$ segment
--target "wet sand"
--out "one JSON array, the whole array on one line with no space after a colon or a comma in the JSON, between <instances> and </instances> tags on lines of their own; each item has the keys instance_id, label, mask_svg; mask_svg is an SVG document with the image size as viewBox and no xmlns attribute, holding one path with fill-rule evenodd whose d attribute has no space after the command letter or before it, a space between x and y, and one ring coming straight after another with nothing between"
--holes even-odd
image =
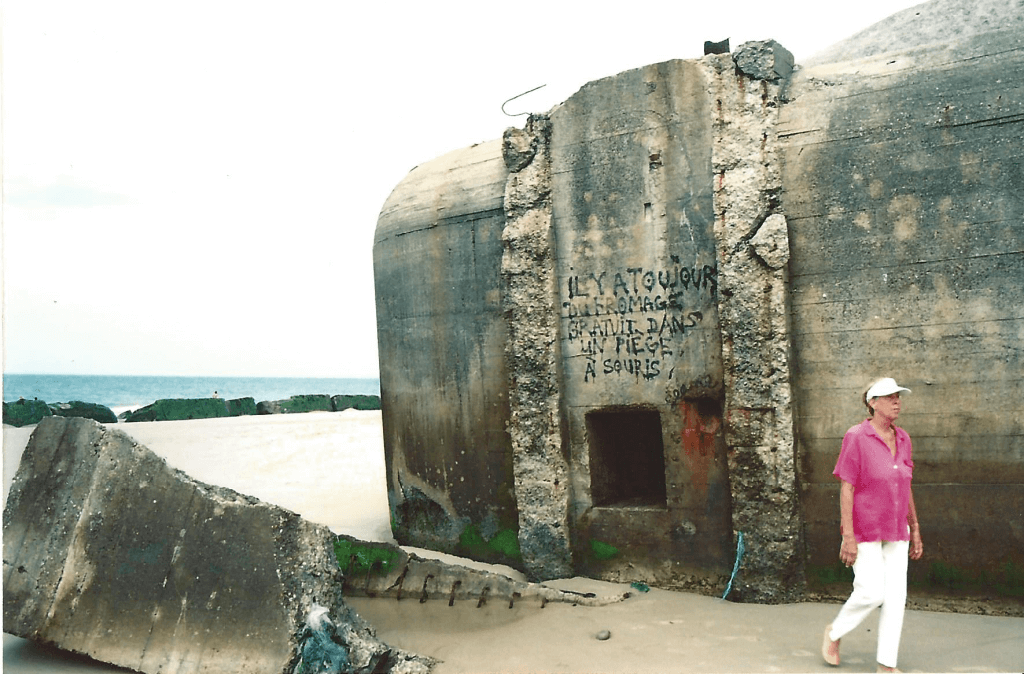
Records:
<instances>
[{"instance_id":1,"label":"wet sand","mask_svg":"<svg viewBox=\"0 0 1024 674\"><path fill-rule=\"evenodd\" d=\"M726 672L874 672L877 614L842 641L842 668L831 668L819 656L823 627L834 618L839 605L809 603L774 606L732 603L711 597L653 589L616 605L594 608L557 604L528 604L509 610L506 604L488 603L484 614L471 601L449 608L445 601L424 604L354 598L349 601L373 625L384 642L443 660L435 674L453 674L557 672L579 674ZM1023 619L908 611L903 635L900 668L908 672L973 672L1020 671L1024 663L1024 623ZM550 583L564 588L610 594L621 586L580 579ZM603 642L595 636L605 629L612 635Z\"/></svg>"},{"instance_id":2,"label":"wet sand","mask_svg":"<svg viewBox=\"0 0 1024 674\"><path fill-rule=\"evenodd\" d=\"M457 603L355 598L349 600L387 643L442 660L437 674L496 672L873 672L876 615L843 640L843 667L836 669L823 664L819 653L822 627L834 617L838 605L808 603L778 606L734 604L715 598L653 589L621 603L599 608L520 602L512 608L498 600L477 609L474 602ZM195 479L231 488L290 509L341 532L369 540L391 540L379 412L352 411L116 425ZM1024 619L907 611L900 665L904 671L995 672L1024 670ZM4 671L19 674L49 672L72 673L127 671L36 645L4 634ZM4 497L32 429L4 428ZM549 583L554 586L606 595L630 591L630 587L577 578ZM606 641L595 638L602 629L612 633Z\"/></svg>"}]
</instances>

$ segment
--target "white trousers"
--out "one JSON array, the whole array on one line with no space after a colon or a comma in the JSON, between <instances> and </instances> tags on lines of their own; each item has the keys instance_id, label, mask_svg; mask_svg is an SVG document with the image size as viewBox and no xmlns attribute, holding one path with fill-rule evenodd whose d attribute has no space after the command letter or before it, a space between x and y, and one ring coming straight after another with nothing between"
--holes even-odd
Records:
<instances>
[{"instance_id":1,"label":"white trousers","mask_svg":"<svg viewBox=\"0 0 1024 674\"><path fill-rule=\"evenodd\" d=\"M830 637L834 642L858 626L874 608L881 606L879 620L876 659L879 664L889 667L896 667L905 609L909 541L877 542L858 543L857 556L853 569L855 575L852 593L833 622Z\"/></svg>"}]
</instances>

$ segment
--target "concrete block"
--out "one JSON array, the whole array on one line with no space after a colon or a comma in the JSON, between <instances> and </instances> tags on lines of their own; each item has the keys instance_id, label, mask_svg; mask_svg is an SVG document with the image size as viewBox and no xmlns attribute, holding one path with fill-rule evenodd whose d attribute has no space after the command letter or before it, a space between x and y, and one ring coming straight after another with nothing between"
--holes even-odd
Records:
<instances>
[{"instance_id":1,"label":"concrete block","mask_svg":"<svg viewBox=\"0 0 1024 674\"><path fill-rule=\"evenodd\" d=\"M199 398L195 399L160 399L151 404L134 411L125 416L125 422L158 421L213 418L229 416L229 412L224 400L217 398Z\"/></svg>"},{"instance_id":2,"label":"concrete block","mask_svg":"<svg viewBox=\"0 0 1024 674\"><path fill-rule=\"evenodd\" d=\"M51 406L51 410L55 416L72 417L82 417L92 419L101 423L117 423L117 418L109 408L101 404L78 401L71 401L64 403L56 403Z\"/></svg>"},{"instance_id":3,"label":"concrete block","mask_svg":"<svg viewBox=\"0 0 1024 674\"><path fill-rule=\"evenodd\" d=\"M381 401L379 396L373 395L360 395L335 395L331 397L331 403L333 411L342 411L347 409L366 410L381 410Z\"/></svg>"},{"instance_id":4,"label":"concrete block","mask_svg":"<svg viewBox=\"0 0 1024 674\"><path fill-rule=\"evenodd\" d=\"M342 576L333 551L334 535L325 527L304 521L296 514L245 495L192 480L122 432L82 418L50 417L40 423L26 448L3 514L3 627L6 632L141 672L293 672L301 657L307 617L318 606L328 611L339 645L345 649L353 671L427 671L428 661L387 648L342 601Z\"/></svg>"},{"instance_id":5,"label":"concrete block","mask_svg":"<svg viewBox=\"0 0 1024 674\"><path fill-rule=\"evenodd\" d=\"M250 396L241 398L226 400L225 405L228 412L229 416L236 416L255 415L257 412L255 400Z\"/></svg>"},{"instance_id":6,"label":"concrete block","mask_svg":"<svg viewBox=\"0 0 1024 674\"><path fill-rule=\"evenodd\" d=\"M276 414L303 413L319 411L334 411L331 397L325 394L309 394L305 395L294 395L287 399L275 401L262 401L256 405L257 414Z\"/></svg>"},{"instance_id":7,"label":"concrete block","mask_svg":"<svg viewBox=\"0 0 1024 674\"><path fill-rule=\"evenodd\" d=\"M738 69L745 74L756 79L775 81L788 78L793 71L794 55L773 39L765 41L754 41L745 43L738 48L733 57Z\"/></svg>"}]
</instances>

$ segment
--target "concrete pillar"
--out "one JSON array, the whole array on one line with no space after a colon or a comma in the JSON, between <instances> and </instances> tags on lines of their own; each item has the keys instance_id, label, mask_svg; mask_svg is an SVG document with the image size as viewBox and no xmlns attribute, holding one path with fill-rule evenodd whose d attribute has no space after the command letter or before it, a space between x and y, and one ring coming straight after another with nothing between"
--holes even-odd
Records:
<instances>
[{"instance_id":1,"label":"concrete pillar","mask_svg":"<svg viewBox=\"0 0 1024 674\"><path fill-rule=\"evenodd\" d=\"M786 310L788 245L785 220L780 213L779 195L781 188L776 129L783 88L792 66L792 55L774 41L743 44L734 55L709 55L703 59L714 110L714 140L712 154L715 226L718 255L718 300L724 372L726 438L734 531L744 533L746 550L735 585L744 601L775 602L798 599L804 588L802 533L796 477L789 365L789 330Z\"/></svg>"},{"instance_id":2,"label":"concrete pillar","mask_svg":"<svg viewBox=\"0 0 1024 674\"><path fill-rule=\"evenodd\" d=\"M506 361L509 375L510 435L512 447L516 498L519 515L519 541L525 568L533 581L572 576L572 562L568 519L570 472L563 445L560 380L559 332L552 222L550 152L551 123L547 116L531 115L524 129L509 128L504 134L503 153L509 173L505 194L506 225L502 237L504 249L501 265L503 285L502 299L508 330Z\"/></svg>"}]
</instances>

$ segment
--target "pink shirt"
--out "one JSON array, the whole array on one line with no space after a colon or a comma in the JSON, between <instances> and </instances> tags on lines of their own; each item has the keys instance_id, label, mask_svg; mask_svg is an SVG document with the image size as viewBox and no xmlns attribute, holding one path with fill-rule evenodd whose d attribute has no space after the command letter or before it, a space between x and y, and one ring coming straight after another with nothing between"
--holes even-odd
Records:
<instances>
[{"instance_id":1,"label":"pink shirt","mask_svg":"<svg viewBox=\"0 0 1024 674\"><path fill-rule=\"evenodd\" d=\"M851 483L854 487L853 525L856 542L893 541L909 541L909 528L907 518L913 468L911 439L902 428L896 428L896 457L892 457L891 450L867 419L847 431L844 437L840 455L833 474L843 481Z\"/></svg>"}]
</instances>

